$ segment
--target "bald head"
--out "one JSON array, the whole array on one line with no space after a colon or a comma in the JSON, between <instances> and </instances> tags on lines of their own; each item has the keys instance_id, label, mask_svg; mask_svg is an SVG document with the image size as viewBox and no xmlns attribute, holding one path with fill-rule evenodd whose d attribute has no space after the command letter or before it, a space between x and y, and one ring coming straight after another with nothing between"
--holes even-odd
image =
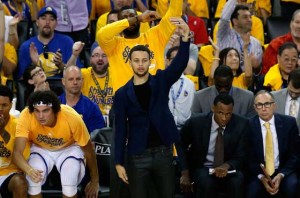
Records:
<instances>
[{"instance_id":1,"label":"bald head","mask_svg":"<svg viewBox=\"0 0 300 198\"><path fill-rule=\"evenodd\" d=\"M62 84L64 85L66 94L70 94L79 95L81 94L82 80L82 76L80 68L76 66L69 66L65 68L63 73Z\"/></svg>"}]
</instances>

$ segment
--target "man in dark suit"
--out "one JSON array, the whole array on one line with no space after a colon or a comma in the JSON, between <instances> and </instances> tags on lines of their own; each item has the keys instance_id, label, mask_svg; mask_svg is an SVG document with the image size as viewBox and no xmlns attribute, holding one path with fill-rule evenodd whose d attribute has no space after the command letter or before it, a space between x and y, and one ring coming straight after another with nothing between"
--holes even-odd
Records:
<instances>
[{"instance_id":1,"label":"man in dark suit","mask_svg":"<svg viewBox=\"0 0 300 198\"><path fill-rule=\"evenodd\" d=\"M181 131L182 145L184 151L188 150L186 155L186 159L182 161L183 172L182 170L181 186L184 190L188 190L193 182L194 182L197 198L204 198L208 197L213 198L217 197L216 193L219 192L220 187L225 187L228 193L230 198L238 198L243 197L243 193L244 177L242 171L241 171L245 164L247 151L247 146L246 142L249 128L249 123L247 119L238 115L233 113L234 100L229 94L221 93L214 100L212 108L212 112L205 114L200 114L191 118L186 122ZM219 151L219 142L223 142L221 145L221 155ZM236 173L229 173L235 169ZM222 141L217 140L221 138ZM221 161L219 156L221 156Z\"/></svg>"},{"instance_id":2,"label":"man in dark suit","mask_svg":"<svg viewBox=\"0 0 300 198\"><path fill-rule=\"evenodd\" d=\"M233 109L233 113L234 113L249 117L252 117L255 113L253 106L253 93L247 90L235 87L232 86L233 79L233 75L232 71L230 67L225 65L221 65L216 68L214 75L214 79L215 85L198 91L195 93L193 102L191 110L193 114L198 113L209 113L214 99L219 93L226 93L230 94L233 98L235 102Z\"/></svg>"},{"instance_id":3,"label":"man in dark suit","mask_svg":"<svg viewBox=\"0 0 300 198\"><path fill-rule=\"evenodd\" d=\"M250 177L249 184L247 190L247 197L251 198L264 197L270 197L274 195L280 195L283 197L291 198L296 196L297 177L295 172L298 159L297 155L298 133L297 123L294 117L278 114L274 114L276 104L272 94L264 90L257 92L254 103L255 109L258 115L250 119L251 132L251 136L249 136L250 144L250 148L251 148L249 157ZM259 166L263 164L265 168Z\"/></svg>"},{"instance_id":4,"label":"man in dark suit","mask_svg":"<svg viewBox=\"0 0 300 198\"><path fill-rule=\"evenodd\" d=\"M187 24L180 18L170 18L171 22L177 25L182 36L177 56L175 57L170 66L163 71L159 70L155 76L149 75L150 57L150 51L146 46L138 45L132 48L129 55L131 64L134 74L133 78L116 92L114 101L115 119L115 165L118 175L125 183L129 183L130 192L133 198L142 198L147 197L147 192L149 188L149 183L154 183L155 187L160 198L174 198L175 174L173 164L172 145L179 141L179 134L173 117L168 106L168 96L170 88L180 77L187 65L189 56L189 29ZM128 165L125 170L124 161L124 155L127 152Z\"/></svg>"},{"instance_id":5,"label":"man in dark suit","mask_svg":"<svg viewBox=\"0 0 300 198\"><path fill-rule=\"evenodd\" d=\"M298 126L298 129L300 129L300 112L299 114L300 106L300 68L293 70L290 74L288 78L288 83L287 88L285 88L271 93L275 96L274 97L277 107L275 110L276 113L292 116L296 118Z\"/></svg>"}]
</instances>

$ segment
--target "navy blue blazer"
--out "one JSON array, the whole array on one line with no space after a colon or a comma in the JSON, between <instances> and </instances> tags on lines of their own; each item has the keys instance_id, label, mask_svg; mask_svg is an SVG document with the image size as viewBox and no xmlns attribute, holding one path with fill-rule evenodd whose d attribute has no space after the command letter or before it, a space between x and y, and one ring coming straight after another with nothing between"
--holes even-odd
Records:
<instances>
[{"instance_id":1,"label":"navy blue blazer","mask_svg":"<svg viewBox=\"0 0 300 198\"><path fill-rule=\"evenodd\" d=\"M179 140L179 133L177 129L172 115L169 109L168 104L169 99L168 96L170 88L180 77L187 65L189 57L189 42L182 42L181 42L177 55L173 60L170 66L163 70L158 70L156 75L149 75L149 83L151 90L151 96L149 110L148 112L144 111L139 103L134 90L133 78L117 91L114 98L115 122L115 164L123 164L124 160L124 154L126 146L126 138L128 138L127 151L129 155L141 154L146 148L150 122L154 125L159 134L161 139L167 147Z\"/></svg>"},{"instance_id":2,"label":"navy blue blazer","mask_svg":"<svg viewBox=\"0 0 300 198\"><path fill-rule=\"evenodd\" d=\"M278 142L279 156L279 165L278 169L279 173L283 173L284 175L288 175L295 171L298 159L297 154L297 150L299 142L298 129L296 121L297 120L293 117L279 114L274 114L276 131L277 135ZM250 119L251 130L250 143L250 151L249 160L250 174L256 178L258 174L263 174L263 173L260 167L260 163L265 164L264 153L263 141L262 137L261 126L258 115Z\"/></svg>"},{"instance_id":3,"label":"navy blue blazer","mask_svg":"<svg viewBox=\"0 0 300 198\"><path fill-rule=\"evenodd\" d=\"M189 151L181 155L183 158L180 164L181 164L183 170L188 169L192 171L198 168L201 168L206 160L210 139L212 120L213 113L212 112L203 114L205 113L198 114L188 119L181 130L181 142L179 151ZM247 142L247 138L249 134L249 120L246 118L236 114L232 114L232 116L226 127L224 131L224 162L229 164L231 169L240 170L245 167L248 147Z\"/></svg>"}]
</instances>

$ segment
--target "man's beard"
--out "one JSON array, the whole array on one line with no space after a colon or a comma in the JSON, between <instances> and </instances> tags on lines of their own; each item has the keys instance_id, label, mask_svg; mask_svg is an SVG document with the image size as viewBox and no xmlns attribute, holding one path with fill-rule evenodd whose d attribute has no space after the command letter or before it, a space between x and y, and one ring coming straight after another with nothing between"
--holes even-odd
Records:
<instances>
[{"instance_id":1,"label":"man's beard","mask_svg":"<svg viewBox=\"0 0 300 198\"><path fill-rule=\"evenodd\" d=\"M139 73L134 70L133 72L135 72L133 73L139 77L144 77L148 72L148 70L144 71L146 72L140 73Z\"/></svg>"},{"instance_id":2,"label":"man's beard","mask_svg":"<svg viewBox=\"0 0 300 198\"><path fill-rule=\"evenodd\" d=\"M42 37L46 38L50 38L53 34L53 32L46 33L43 31L42 30L41 35Z\"/></svg>"},{"instance_id":3,"label":"man's beard","mask_svg":"<svg viewBox=\"0 0 300 198\"><path fill-rule=\"evenodd\" d=\"M98 65L96 64L91 63L90 65L92 66L93 70L97 75L101 75L107 72L107 71L109 64L108 63L102 66L102 69L98 70L100 69L97 69Z\"/></svg>"},{"instance_id":4,"label":"man's beard","mask_svg":"<svg viewBox=\"0 0 300 198\"><path fill-rule=\"evenodd\" d=\"M135 29L129 30L129 28L128 28L124 30L123 31L124 36L127 37L131 37L137 35L139 32L140 27L140 23L138 24L136 24L134 28Z\"/></svg>"}]
</instances>

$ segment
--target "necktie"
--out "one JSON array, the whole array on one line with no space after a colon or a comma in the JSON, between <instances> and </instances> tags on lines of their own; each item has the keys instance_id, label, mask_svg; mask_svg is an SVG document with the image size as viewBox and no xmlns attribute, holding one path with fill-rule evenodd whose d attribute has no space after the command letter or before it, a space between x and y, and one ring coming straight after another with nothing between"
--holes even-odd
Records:
<instances>
[{"instance_id":1,"label":"necktie","mask_svg":"<svg viewBox=\"0 0 300 198\"><path fill-rule=\"evenodd\" d=\"M274 157L273 142L272 135L270 127L270 123L266 122L264 125L266 129L265 147L265 155L266 171L270 176L274 173L275 169L274 164Z\"/></svg>"},{"instance_id":2,"label":"necktie","mask_svg":"<svg viewBox=\"0 0 300 198\"><path fill-rule=\"evenodd\" d=\"M291 116L295 117L296 119L297 115L297 104L296 106L297 100L296 99L292 99L290 103L289 114Z\"/></svg>"},{"instance_id":3,"label":"necktie","mask_svg":"<svg viewBox=\"0 0 300 198\"><path fill-rule=\"evenodd\" d=\"M224 160L224 147L223 136L222 131L223 133L223 128L221 127L220 126L217 130L218 132L215 144L214 159L214 167L217 167L223 164Z\"/></svg>"}]
</instances>

